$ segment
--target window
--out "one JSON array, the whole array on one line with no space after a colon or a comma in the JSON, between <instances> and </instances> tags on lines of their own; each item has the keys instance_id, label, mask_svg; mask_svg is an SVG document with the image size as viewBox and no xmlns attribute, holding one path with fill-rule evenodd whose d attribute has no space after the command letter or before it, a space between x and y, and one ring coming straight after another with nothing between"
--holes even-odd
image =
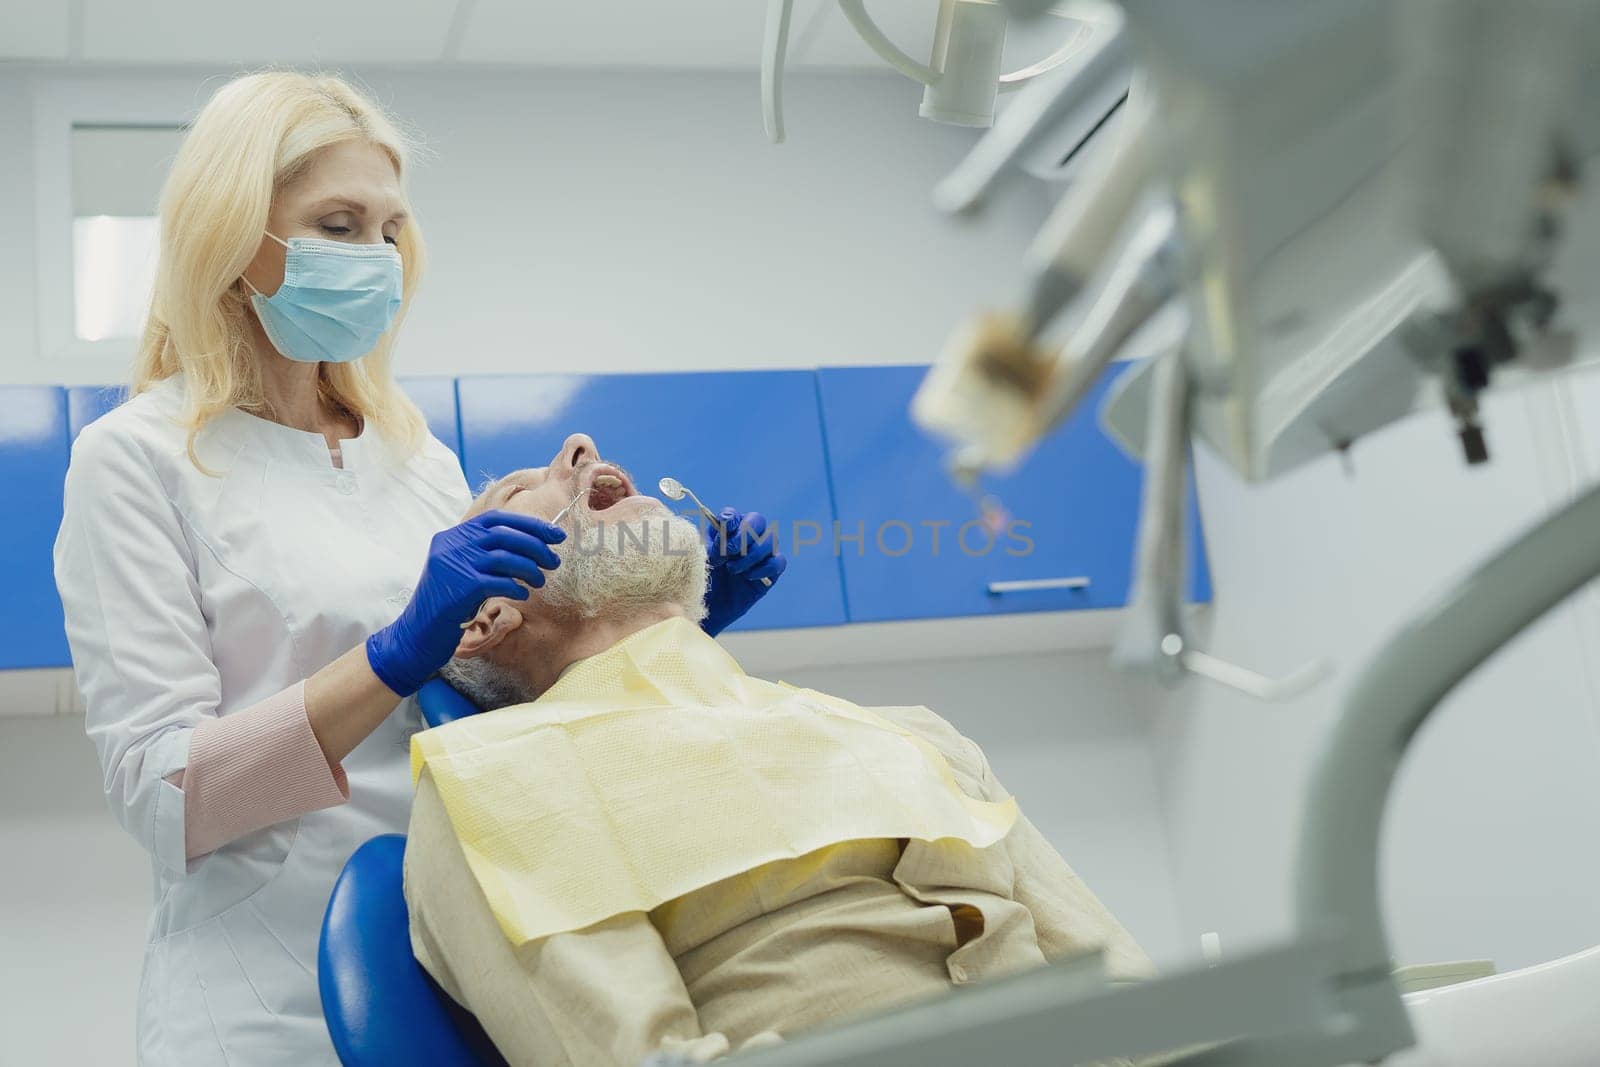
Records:
<instances>
[{"instance_id":1,"label":"window","mask_svg":"<svg viewBox=\"0 0 1600 1067\"><path fill-rule=\"evenodd\" d=\"M178 126L73 124L70 133L74 337L85 342L134 337L141 331L154 279L158 250L157 205L160 189L184 131Z\"/></svg>"},{"instance_id":2,"label":"window","mask_svg":"<svg viewBox=\"0 0 1600 1067\"><path fill-rule=\"evenodd\" d=\"M155 219L161 188L201 95L192 78L162 79L40 74L33 84L35 259L39 358L68 363L50 373L59 380L115 382L125 376L147 313L158 248Z\"/></svg>"}]
</instances>

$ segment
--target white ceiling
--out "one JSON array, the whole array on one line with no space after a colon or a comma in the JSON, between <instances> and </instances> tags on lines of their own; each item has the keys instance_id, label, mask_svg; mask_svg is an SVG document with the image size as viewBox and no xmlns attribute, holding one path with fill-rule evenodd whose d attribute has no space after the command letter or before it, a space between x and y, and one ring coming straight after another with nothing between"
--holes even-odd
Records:
<instances>
[{"instance_id":1,"label":"white ceiling","mask_svg":"<svg viewBox=\"0 0 1600 1067\"><path fill-rule=\"evenodd\" d=\"M30 3L26 0L0 0L0 58L65 58L69 44L69 29L68 4L64 2Z\"/></svg>"},{"instance_id":2,"label":"white ceiling","mask_svg":"<svg viewBox=\"0 0 1600 1067\"><path fill-rule=\"evenodd\" d=\"M353 62L416 62L436 59L451 22L453 3L398 3L387 0L272 0L225 4L212 0L83 0L82 59L90 61L172 63L247 63L332 61Z\"/></svg>"},{"instance_id":3,"label":"white ceiling","mask_svg":"<svg viewBox=\"0 0 1600 1067\"><path fill-rule=\"evenodd\" d=\"M536 66L639 67L752 70L759 66L765 7L763 0L359 0L250 0L0 0L0 59L158 65L369 64L485 63ZM795 0L790 66L880 68L882 63L861 43L830 0ZM919 59L929 51L937 0L876 0L869 9L894 41ZM1068 31L1064 22L1046 18L1041 24L1013 27L1007 44L1007 66L1021 66L1044 56Z\"/></svg>"}]
</instances>

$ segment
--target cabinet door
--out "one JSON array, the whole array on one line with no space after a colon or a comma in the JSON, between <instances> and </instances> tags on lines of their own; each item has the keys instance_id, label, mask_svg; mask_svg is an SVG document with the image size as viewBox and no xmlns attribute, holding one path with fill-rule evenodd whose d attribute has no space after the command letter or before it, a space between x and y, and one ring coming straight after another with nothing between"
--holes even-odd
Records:
<instances>
[{"instance_id":1,"label":"cabinet door","mask_svg":"<svg viewBox=\"0 0 1600 1067\"><path fill-rule=\"evenodd\" d=\"M833 541L840 554L852 622L1122 607L1128 596L1142 481L1141 467L1124 455L1098 427L1097 410L1119 368L1106 376L1069 422L1047 437L1015 474L985 481L981 489L1001 502L1004 523L996 530L980 520L976 498L955 487L945 471L945 445L920 431L910 420L908 406L927 369L922 366L826 368L819 372L825 426L840 529ZM1188 593L1194 600L1210 599L1209 579L1191 490L1187 526L1189 550Z\"/></svg>"},{"instance_id":2,"label":"cabinet door","mask_svg":"<svg viewBox=\"0 0 1600 1067\"><path fill-rule=\"evenodd\" d=\"M838 624L845 621L839 564L830 554L793 550L793 530L830 527L833 517L813 372L755 371L709 373L467 377L458 380L464 466L471 484L521 468L545 464L569 434L582 431L594 439L602 457L628 469L640 491L655 495L658 479L669 474L694 491L714 511L726 506L762 512L778 526L780 544L791 561L785 576L735 628L752 629ZM690 506L688 500L671 506L678 511Z\"/></svg>"},{"instance_id":3,"label":"cabinet door","mask_svg":"<svg viewBox=\"0 0 1600 1067\"><path fill-rule=\"evenodd\" d=\"M0 467L7 496L4 521L0 523L0 560L5 561L6 591L0 598L0 670L70 666L62 609L53 578L53 547L62 514L64 480L68 463L69 439L66 393L57 386L37 387L0 387Z\"/></svg>"}]
</instances>

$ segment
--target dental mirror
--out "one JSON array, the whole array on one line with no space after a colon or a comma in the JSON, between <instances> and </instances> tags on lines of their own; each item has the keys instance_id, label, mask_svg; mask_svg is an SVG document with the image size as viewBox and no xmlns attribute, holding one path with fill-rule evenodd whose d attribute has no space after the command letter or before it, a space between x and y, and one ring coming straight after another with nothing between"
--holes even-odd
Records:
<instances>
[{"instance_id":1,"label":"dental mirror","mask_svg":"<svg viewBox=\"0 0 1600 1067\"><path fill-rule=\"evenodd\" d=\"M727 537L727 531L719 517L715 514L690 490L675 478L667 476L661 478L658 483L659 491L666 497L675 501L681 501L687 496L694 503L706 520L722 533L723 537ZM773 584L771 578L764 577L760 580L764 586L769 587Z\"/></svg>"}]
</instances>

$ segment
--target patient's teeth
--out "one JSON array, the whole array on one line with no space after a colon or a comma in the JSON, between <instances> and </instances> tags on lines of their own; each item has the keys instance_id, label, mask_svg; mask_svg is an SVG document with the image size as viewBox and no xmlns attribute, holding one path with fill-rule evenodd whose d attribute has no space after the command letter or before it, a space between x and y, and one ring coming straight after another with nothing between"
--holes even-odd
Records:
<instances>
[{"instance_id":1,"label":"patient's teeth","mask_svg":"<svg viewBox=\"0 0 1600 1067\"><path fill-rule=\"evenodd\" d=\"M596 476L593 483L596 487L613 488L619 487L623 484L620 478L609 474L601 474Z\"/></svg>"}]
</instances>

